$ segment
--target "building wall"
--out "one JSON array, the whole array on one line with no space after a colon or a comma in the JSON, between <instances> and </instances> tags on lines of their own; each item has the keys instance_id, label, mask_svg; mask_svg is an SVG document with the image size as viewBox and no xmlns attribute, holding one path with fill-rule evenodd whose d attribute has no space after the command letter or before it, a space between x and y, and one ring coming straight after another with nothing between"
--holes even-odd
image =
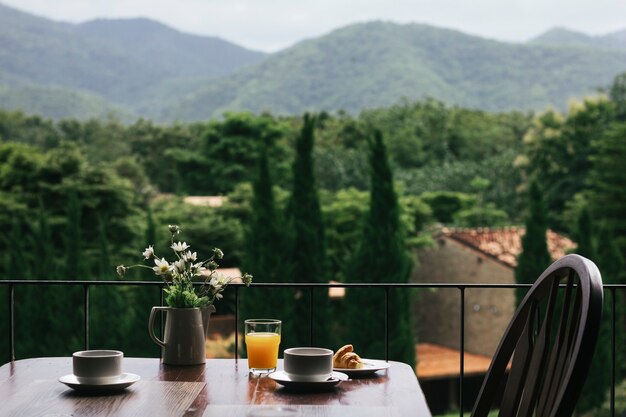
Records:
<instances>
[{"instance_id":1,"label":"building wall","mask_svg":"<svg viewBox=\"0 0 626 417\"><path fill-rule=\"evenodd\" d=\"M439 237L435 247L418 251L419 264L414 270L411 278L413 282L435 283L515 283L514 270L448 237ZM514 289L465 289L465 348L467 352L492 356L514 312L515 298ZM412 307L418 342L429 342L456 349L460 349L460 289L447 289L421 290L412 301Z\"/></svg>"}]
</instances>

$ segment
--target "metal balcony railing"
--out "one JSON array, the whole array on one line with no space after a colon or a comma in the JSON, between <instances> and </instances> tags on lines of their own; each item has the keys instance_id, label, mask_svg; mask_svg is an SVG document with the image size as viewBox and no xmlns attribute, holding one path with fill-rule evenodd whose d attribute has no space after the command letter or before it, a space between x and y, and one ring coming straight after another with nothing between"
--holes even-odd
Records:
<instances>
[{"instance_id":1,"label":"metal balcony railing","mask_svg":"<svg viewBox=\"0 0 626 417\"><path fill-rule=\"evenodd\" d=\"M309 341L313 346L313 322L314 312L313 293L315 289L327 288L372 288L384 291L385 319L385 360L388 360L389 340L389 293L391 289L403 288L410 289L455 289L459 290L460 316L460 325L459 338L460 344L459 367L459 404L460 416L463 417L464 403L463 395L464 371L465 336L465 293L467 289L503 289L530 288L533 284L489 284L467 283L254 283L249 287L280 288L296 288L306 290L308 294L309 314ZM112 285L117 286L157 286L163 288L167 285L160 281L101 281L79 280L0 280L0 285L8 287L8 318L9 324L8 335L9 347L8 358L9 362L15 361L15 287L29 285L64 286L81 286L83 290L84 314L83 319L84 349L89 350L89 318L90 314L89 295L91 287ZM611 362L610 413L611 417L615 417L616 356L616 290L626 290L626 284L603 284L605 295L610 293L611 339ZM234 287L235 295L235 360L239 355L239 290L246 285L239 283L232 283L229 287ZM161 291L161 305L164 305L163 291ZM163 329L162 315L160 327ZM199 286L203 283L193 283Z\"/></svg>"}]
</instances>

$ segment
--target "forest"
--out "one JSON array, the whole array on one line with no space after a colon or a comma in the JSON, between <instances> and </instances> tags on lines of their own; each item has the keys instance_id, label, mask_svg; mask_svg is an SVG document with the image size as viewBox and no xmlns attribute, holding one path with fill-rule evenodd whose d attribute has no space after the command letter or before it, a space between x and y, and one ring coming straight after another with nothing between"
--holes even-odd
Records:
<instances>
[{"instance_id":1,"label":"forest","mask_svg":"<svg viewBox=\"0 0 626 417\"><path fill-rule=\"evenodd\" d=\"M115 265L141 262L141 250L151 243L162 254L169 246L168 223L181 225L181 238L205 255L218 246L225 254L221 267L237 267L254 275L254 282L405 282L416 260L414 248L431 244L430 234L439 225L462 227L494 227L523 224L543 217L546 226L578 241L580 253L597 261L606 283L625 283L623 260L626 255L626 178L622 164L626 157L626 74L621 74L602 93L571 104L566 114L552 109L539 113L513 111L494 112L449 106L433 99L362 111L357 117L343 111L300 116L276 116L271 114L231 113L204 122L160 124L144 119L125 124L113 117L87 120L63 119L56 121L16 111L0 111L0 257L1 279L116 280ZM17 357L65 355L82 347L83 289L57 286L22 286L15 293ZM145 331L150 306L159 304L159 292L127 286L104 286L91 289L91 347L115 346L129 356L159 355ZM284 306L283 317L293 317L289 343L300 343L298 320L304 320L298 293L278 291L263 295L251 288L248 294L242 289L242 311L254 316L268 311L268 295ZM392 293L393 335L391 357L413 364L413 339L401 330L408 329L407 294ZM366 291L346 297L348 329L365 320L359 303L382 303L381 297ZM223 204L216 207L185 204L185 196L223 196ZM326 297L316 294L317 314L336 315ZM233 310L232 294L225 294L217 313L227 313ZM124 279L155 280L154 274L131 271ZM7 304L4 300L0 332L7 334ZM0 356L7 358L7 338L1 338ZM7 300L7 286L0 286L0 299ZM595 406L602 403L604 392L590 402ZM619 313L619 325L625 333L624 313ZM331 334L328 328L318 328L317 335ZM378 352L382 347L374 343L371 349ZM348 330L334 327L332 334Z\"/></svg>"}]
</instances>

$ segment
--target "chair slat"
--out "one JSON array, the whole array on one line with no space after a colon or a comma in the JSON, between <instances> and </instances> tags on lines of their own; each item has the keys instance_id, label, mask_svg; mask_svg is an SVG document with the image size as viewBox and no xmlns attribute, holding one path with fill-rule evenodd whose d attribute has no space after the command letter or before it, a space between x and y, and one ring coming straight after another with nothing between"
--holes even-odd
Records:
<instances>
[{"instance_id":1,"label":"chair slat","mask_svg":"<svg viewBox=\"0 0 626 417\"><path fill-rule=\"evenodd\" d=\"M565 292L563 300L559 323L555 340L551 352L547 367L546 379L542 390L537 408L539 415L544 415L546 412L547 405L553 401L562 373L562 362L557 360L562 356L566 340L566 327L568 322L571 299L572 291L573 293L574 272L572 271L568 275Z\"/></svg>"},{"instance_id":2,"label":"chair slat","mask_svg":"<svg viewBox=\"0 0 626 417\"><path fill-rule=\"evenodd\" d=\"M553 312L556 304L559 282L558 280L553 280L550 290L549 300L540 330L535 341L534 347L530 361L529 369L525 384L524 394L516 416L525 417L531 417L540 392L542 377L545 371L545 367L549 350L551 328Z\"/></svg>"},{"instance_id":3,"label":"chair slat","mask_svg":"<svg viewBox=\"0 0 626 417\"><path fill-rule=\"evenodd\" d=\"M520 386L526 378L529 364L533 349L533 331L536 312L534 304L531 304L531 308L528 309L528 314L523 332L518 342L513 359L511 368L503 396L502 405L499 413L499 417L505 417L515 415L524 391L519 389Z\"/></svg>"}]
</instances>

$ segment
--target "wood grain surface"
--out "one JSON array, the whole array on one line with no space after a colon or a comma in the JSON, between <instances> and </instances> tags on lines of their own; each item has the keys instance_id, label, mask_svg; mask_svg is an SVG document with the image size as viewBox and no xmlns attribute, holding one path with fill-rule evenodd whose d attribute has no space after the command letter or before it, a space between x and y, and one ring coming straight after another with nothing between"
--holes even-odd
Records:
<instances>
[{"instance_id":1,"label":"wood grain surface","mask_svg":"<svg viewBox=\"0 0 626 417\"><path fill-rule=\"evenodd\" d=\"M181 367L162 365L158 359L138 358L124 358L123 371L140 375L142 380L121 393L101 396L80 395L59 382L57 378L71 372L71 358L37 358L11 362L0 367L0 416L146 416L150 417L171 416L211 417L216 416L248 417L265 416L311 416L330 417L365 416L399 417L406 416L427 417L431 416L413 370L406 364L391 361L389 370L379 372L372 376L343 382L333 390L322 392L290 392L269 378L253 378L248 376L247 360L209 359L206 365ZM278 367L282 370L282 360Z\"/></svg>"}]
</instances>

